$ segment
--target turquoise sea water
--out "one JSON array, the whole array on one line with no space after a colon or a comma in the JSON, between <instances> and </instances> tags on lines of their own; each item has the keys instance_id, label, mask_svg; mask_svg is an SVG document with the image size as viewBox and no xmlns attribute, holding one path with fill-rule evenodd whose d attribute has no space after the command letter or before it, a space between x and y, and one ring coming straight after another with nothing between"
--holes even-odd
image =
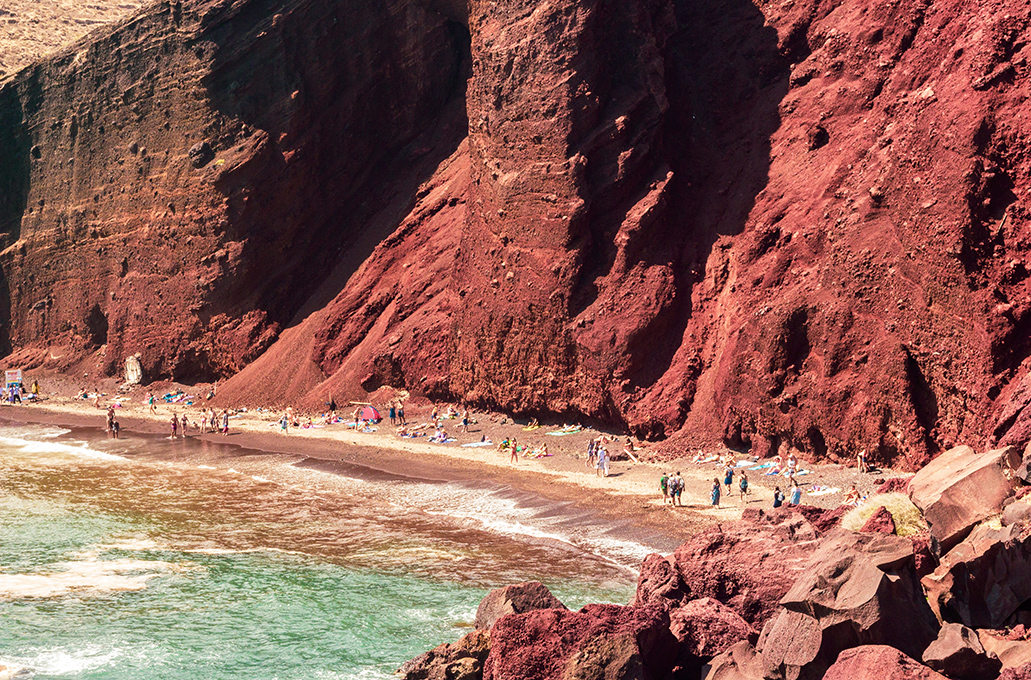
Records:
<instances>
[{"instance_id":1,"label":"turquoise sea water","mask_svg":"<svg viewBox=\"0 0 1031 680\"><path fill-rule=\"evenodd\" d=\"M479 600L492 587L530 579L542 580L572 609L590 602L625 602L632 596L634 575L628 567L639 562L647 547L611 538L605 527L565 520L557 509L483 484L478 488L370 473L330 474L292 465L300 460L195 441L175 442L153 438L91 440L79 433L39 426L0 426L0 665L24 671L17 677L127 680L229 678L237 679L386 678L406 659L467 632Z\"/></svg>"}]
</instances>

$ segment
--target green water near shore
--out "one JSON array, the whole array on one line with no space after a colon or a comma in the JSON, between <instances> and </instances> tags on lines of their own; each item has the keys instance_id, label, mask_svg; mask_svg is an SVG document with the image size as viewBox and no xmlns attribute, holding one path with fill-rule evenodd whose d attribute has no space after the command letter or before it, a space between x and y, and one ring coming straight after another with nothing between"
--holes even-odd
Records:
<instances>
[{"instance_id":1,"label":"green water near shore","mask_svg":"<svg viewBox=\"0 0 1031 680\"><path fill-rule=\"evenodd\" d=\"M387 678L407 658L468 632L477 604L489 588L531 578L544 581L571 608L591 602L625 602L632 596L634 575L625 567L647 548L626 543L572 539L546 523L547 508L529 508L491 490L409 480L351 478L298 469L271 455L232 456L224 449L178 448L156 440L86 442L54 427L0 427L0 665L25 668L26 677L112 679L245 678Z\"/></svg>"}]
</instances>

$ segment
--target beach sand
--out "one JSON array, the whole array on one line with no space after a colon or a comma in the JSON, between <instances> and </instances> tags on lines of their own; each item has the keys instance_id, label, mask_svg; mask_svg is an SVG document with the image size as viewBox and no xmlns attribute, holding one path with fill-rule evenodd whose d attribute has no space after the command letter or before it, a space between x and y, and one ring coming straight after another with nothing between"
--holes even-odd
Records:
<instances>
[{"instance_id":1,"label":"beach sand","mask_svg":"<svg viewBox=\"0 0 1031 680\"><path fill-rule=\"evenodd\" d=\"M786 490L785 478L762 476L762 470L749 472L750 492L744 500L739 499L736 480L732 494L724 497L720 508L710 506L709 495L713 479L724 477L719 463L699 464L688 462L698 451L688 451L682 460L662 463L612 461L606 478L585 466L588 441L604 434L616 439L606 446L610 452L621 452L627 435L588 428L561 437L546 434L560 429L561 424L546 425L531 432L501 414L475 412L468 434L459 431L460 420L444 420L444 427L457 443L441 445L418 439L399 438L386 418L373 433L361 433L340 424L308 429L292 427L284 434L279 426L280 412L246 411L230 419L230 436L213 433L202 434L192 425L188 436L274 453L306 456L305 466L332 471L334 462L341 461L395 474L442 481L483 481L568 504L613 523L624 536L670 550L688 537L713 524L740 518L744 507L770 508L774 484ZM78 390L65 382L47 380L43 401L19 406L2 405L0 417L10 420L95 429L104 437L107 404L119 403L115 410L123 438L139 434L168 436L171 413L184 414L194 424L206 403L201 396L190 406L162 401L161 396L178 388L167 383L138 388L118 396L112 386L96 408L93 401L73 397ZM859 475L855 470L834 465L808 466L814 473L798 479L804 484L846 488L854 482L864 494L873 491L879 478L896 476L889 471L874 475ZM549 458L521 458L513 465L507 452L497 452L496 443L513 436L532 447L547 442ZM659 488L661 474L678 470L686 480L681 507L664 506ZM409 404L405 410L409 425L429 423L431 406ZM831 508L841 502L841 493L807 497L802 502ZM463 448L461 444L480 441L485 436L496 445L479 448ZM154 392L157 415L150 414L145 400L149 391ZM183 387L187 394L206 395L207 386ZM635 451L637 457L647 458L647 447ZM727 449L713 450L705 454L727 454Z\"/></svg>"}]
</instances>

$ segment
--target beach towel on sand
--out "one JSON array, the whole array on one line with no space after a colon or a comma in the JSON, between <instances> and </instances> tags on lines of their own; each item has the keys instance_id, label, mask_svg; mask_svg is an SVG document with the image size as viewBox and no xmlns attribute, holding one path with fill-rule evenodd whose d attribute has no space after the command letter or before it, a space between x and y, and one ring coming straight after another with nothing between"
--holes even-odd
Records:
<instances>
[{"instance_id":1,"label":"beach towel on sand","mask_svg":"<svg viewBox=\"0 0 1031 680\"><path fill-rule=\"evenodd\" d=\"M485 447L494 445L494 443L490 441L483 441L481 442L474 442L463 444L462 443L461 447L468 448Z\"/></svg>"}]
</instances>

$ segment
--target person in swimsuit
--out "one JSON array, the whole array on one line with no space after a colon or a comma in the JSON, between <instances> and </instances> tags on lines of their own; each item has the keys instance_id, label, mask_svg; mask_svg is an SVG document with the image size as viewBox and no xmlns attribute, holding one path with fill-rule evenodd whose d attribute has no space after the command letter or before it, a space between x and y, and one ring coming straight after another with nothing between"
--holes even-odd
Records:
<instances>
[{"instance_id":1,"label":"person in swimsuit","mask_svg":"<svg viewBox=\"0 0 1031 680\"><path fill-rule=\"evenodd\" d=\"M746 473L742 470L739 482L740 499L743 504L745 497L748 493L748 481Z\"/></svg>"},{"instance_id":2,"label":"person in swimsuit","mask_svg":"<svg viewBox=\"0 0 1031 680\"><path fill-rule=\"evenodd\" d=\"M734 472L734 468L728 463L725 468L724 473L724 483L727 488L727 494L731 494Z\"/></svg>"},{"instance_id":3,"label":"person in swimsuit","mask_svg":"<svg viewBox=\"0 0 1031 680\"><path fill-rule=\"evenodd\" d=\"M515 437L513 437L510 442L510 463L514 464L518 462L518 451L517 442Z\"/></svg>"},{"instance_id":4,"label":"person in swimsuit","mask_svg":"<svg viewBox=\"0 0 1031 680\"><path fill-rule=\"evenodd\" d=\"M188 425L188 420L185 411L181 419L181 429L182 427L181 435L184 439L187 435Z\"/></svg>"},{"instance_id":5,"label":"person in swimsuit","mask_svg":"<svg viewBox=\"0 0 1031 680\"><path fill-rule=\"evenodd\" d=\"M224 410L222 414L222 432L223 436L228 436L229 432L229 415L227 410Z\"/></svg>"},{"instance_id":6,"label":"person in swimsuit","mask_svg":"<svg viewBox=\"0 0 1031 680\"><path fill-rule=\"evenodd\" d=\"M176 439L178 432L178 426L179 424L178 415L173 411L170 421L171 431L170 439Z\"/></svg>"}]
</instances>

